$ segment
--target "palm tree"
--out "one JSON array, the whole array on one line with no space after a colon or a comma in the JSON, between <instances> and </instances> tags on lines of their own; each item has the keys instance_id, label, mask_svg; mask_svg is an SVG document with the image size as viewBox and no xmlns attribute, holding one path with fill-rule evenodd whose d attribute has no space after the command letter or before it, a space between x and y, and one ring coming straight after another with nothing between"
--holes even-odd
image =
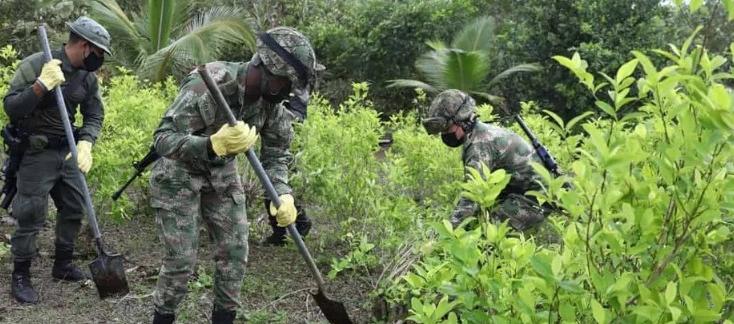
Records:
<instances>
[{"instance_id":1,"label":"palm tree","mask_svg":"<svg viewBox=\"0 0 734 324\"><path fill-rule=\"evenodd\" d=\"M106 27L112 36L113 46L113 60L134 71L142 78L156 82L163 80L169 75L181 76L192 69L195 65L218 59L225 46L245 46L252 50L254 46L254 37L243 12L238 9L223 7L216 7L200 12L194 12L192 1L186 0L148 0L146 9L139 13L128 16L115 0L94 0L90 9L92 17Z\"/></svg>"},{"instance_id":2,"label":"palm tree","mask_svg":"<svg viewBox=\"0 0 734 324\"><path fill-rule=\"evenodd\" d=\"M416 68L425 81L403 79L391 80L388 87L402 87L421 88L429 92L434 93L449 89L457 89L482 98L493 103L500 103L503 99L485 92L503 79L517 72L534 72L542 69L536 64L522 64L514 66L500 73L487 81L490 71L490 56L492 52L492 45L495 40L493 20L489 17L481 17L466 25L458 35L456 35L449 48L441 41L431 41L427 43L433 50L422 55L415 63Z\"/></svg>"}]
</instances>

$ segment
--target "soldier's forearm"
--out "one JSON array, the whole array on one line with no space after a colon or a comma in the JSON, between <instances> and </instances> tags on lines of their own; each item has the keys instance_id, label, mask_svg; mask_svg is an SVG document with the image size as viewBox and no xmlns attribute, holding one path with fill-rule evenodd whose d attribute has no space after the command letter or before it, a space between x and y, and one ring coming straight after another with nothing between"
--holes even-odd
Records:
<instances>
[{"instance_id":1,"label":"soldier's forearm","mask_svg":"<svg viewBox=\"0 0 734 324\"><path fill-rule=\"evenodd\" d=\"M4 98L4 108L7 115L13 120L21 119L31 113L39 103L47 91L38 82L34 82L33 84L21 90L10 91Z\"/></svg>"},{"instance_id":2,"label":"soldier's forearm","mask_svg":"<svg viewBox=\"0 0 734 324\"><path fill-rule=\"evenodd\" d=\"M208 145L209 140L208 137L191 135L164 133L156 133L154 145L156 150L160 155L170 159L188 162L199 160L209 160Z\"/></svg>"}]
</instances>

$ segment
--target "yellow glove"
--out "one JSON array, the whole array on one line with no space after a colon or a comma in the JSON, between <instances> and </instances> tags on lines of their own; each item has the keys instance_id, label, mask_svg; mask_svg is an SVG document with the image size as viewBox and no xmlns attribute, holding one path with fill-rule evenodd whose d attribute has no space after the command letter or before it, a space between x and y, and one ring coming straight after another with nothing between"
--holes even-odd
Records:
<instances>
[{"instance_id":1,"label":"yellow glove","mask_svg":"<svg viewBox=\"0 0 734 324\"><path fill-rule=\"evenodd\" d=\"M78 167L83 173L87 173L91 168L93 160L91 151L92 149L92 143L88 141L84 140L80 140L77 144L77 161ZM67 160L71 158L71 152L64 158Z\"/></svg>"},{"instance_id":2,"label":"yellow glove","mask_svg":"<svg viewBox=\"0 0 734 324\"><path fill-rule=\"evenodd\" d=\"M290 194L285 194L278 197L281 203L281 207L276 209L274 204L271 201L269 211L271 216L275 216L277 221L277 225L281 227L285 227L295 222L297 214L297 210L294 204L294 197Z\"/></svg>"},{"instance_id":3,"label":"yellow glove","mask_svg":"<svg viewBox=\"0 0 734 324\"><path fill-rule=\"evenodd\" d=\"M43 65L40 76L38 77L38 81L40 81L49 92L65 81L64 75L60 67L62 63L59 59L53 59Z\"/></svg>"},{"instance_id":4,"label":"yellow glove","mask_svg":"<svg viewBox=\"0 0 734 324\"><path fill-rule=\"evenodd\" d=\"M216 133L210 136L210 140L214 151L218 156L222 156L240 153L246 151L254 145L258 137L255 127L250 127L240 120L233 128L227 124L223 125Z\"/></svg>"}]
</instances>

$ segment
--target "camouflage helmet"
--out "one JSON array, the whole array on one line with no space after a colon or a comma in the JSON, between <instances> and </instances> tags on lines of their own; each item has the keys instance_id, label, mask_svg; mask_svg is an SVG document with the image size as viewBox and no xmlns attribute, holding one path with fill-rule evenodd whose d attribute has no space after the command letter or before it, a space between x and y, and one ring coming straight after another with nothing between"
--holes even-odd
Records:
<instances>
[{"instance_id":1,"label":"camouflage helmet","mask_svg":"<svg viewBox=\"0 0 734 324\"><path fill-rule=\"evenodd\" d=\"M262 33L257 39L256 46L256 56L264 63L266 68L274 75L288 77L292 83L304 86L308 83L313 81L316 72L324 69L323 65L317 63L315 53L309 41L303 34L292 28L288 27L277 27L271 29L266 32L277 44L294 57L305 67L305 80L300 80L298 71L267 44L263 39Z\"/></svg>"},{"instance_id":2,"label":"camouflage helmet","mask_svg":"<svg viewBox=\"0 0 734 324\"><path fill-rule=\"evenodd\" d=\"M85 16L82 16L73 22L67 22L66 24L70 30L84 39L90 42L101 49L109 55L111 55L110 44L111 37L107 30L97 22L90 18Z\"/></svg>"},{"instance_id":3,"label":"camouflage helmet","mask_svg":"<svg viewBox=\"0 0 734 324\"><path fill-rule=\"evenodd\" d=\"M452 89L441 92L432 102L426 117L421 120L424 127L429 134L434 134L446 132L452 123L468 121L474 116L475 110L475 100L462 91Z\"/></svg>"}]
</instances>

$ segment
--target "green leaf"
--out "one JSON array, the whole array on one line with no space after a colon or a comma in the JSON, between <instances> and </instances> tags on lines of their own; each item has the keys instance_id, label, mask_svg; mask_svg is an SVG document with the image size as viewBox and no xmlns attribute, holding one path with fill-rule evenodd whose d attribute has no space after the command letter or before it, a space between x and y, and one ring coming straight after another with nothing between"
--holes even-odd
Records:
<instances>
[{"instance_id":1,"label":"green leaf","mask_svg":"<svg viewBox=\"0 0 734 324\"><path fill-rule=\"evenodd\" d=\"M589 111L587 111L571 119L566 126L566 131L571 131L575 125L581 121L588 116L593 114L593 112Z\"/></svg>"},{"instance_id":2,"label":"green leaf","mask_svg":"<svg viewBox=\"0 0 734 324\"><path fill-rule=\"evenodd\" d=\"M703 0L691 0L689 5L691 10L691 12L695 12L700 8L703 3Z\"/></svg>"},{"instance_id":3,"label":"green leaf","mask_svg":"<svg viewBox=\"0 0 734 324\"><path fill-rule=\"evenodd\" d=\"M544 113L552 118L561 128L561 129L565 129L563 119L559 116L553 112L548 110L543 110Z\"/></svg>"},{"instance_id":4,"label":"green leaf","mask_svg":"<svg viewBox=\"0 0 734 324\"><path fill-rule=\"evenodd\" d=\"M598 108L599 108L610 116L616 120L617 119L616 112L612 106L605 102L598 100L595 103Z\"/></svg>"},{"instance_id":5,"label":"green leaf","mask_svg":"<svg viewBox=\"0 0 734 324\"><path fill-rule=\"evenodd\" d=\"M677 287L676 283L672 282L669 282L666 287L665 294L665 299L667 304L669 305L675 301L677 294Z\"/></svg>"},{"instance_id":6,"label":"green leaf","mask_svg":"<svg viewBox=\"0 0 734 324\"><path fill-rule=\"evenodd\" d=\"M601 324L605 324L607 322L606 319L606 314L605 310L601 304L595 299L591 299L592 312L593 316L597 323Z\"/></svg>"},{"instance_id":7,"label":"green leaf","mask_svg":"<svg viewBox=\"0 0 734 324\"><path fill-rule=\"evenodd\" d=\"M454 39L452 43L453 48L469 52L474 51L488 52L490 51L495 40L495 24L492 17L484 16L475 19L475 20L465 26Z\"/></svg>"},{"instance_id":8,"label":"green leaf","mask_svg":"<svg viewBox=\"0 0 734 324\"><path fill-rule=\"evenodd\" d=\"M673 306L668 306L668 308L671 313L671 314L673 321L677 323L682 313L682 311L680 308Z\"/></svg>"},{"instance_id":9,"label":"green leaf","mask_svg":"<svg viewBox=\"0 0 734 324\"><path fill-rule=\"evenodd\" d=\"M443 76L448 88L458 89L467 92L475 90L479 90L480 86L487 76L489 72L489 61L486 54L479 52L467 52L455 49L450 49L447 54L447 58L445 68L443 72Z\"/></svg>"},{"instance_id":10,"label":"green leaf","mask_svg":"<svg viewBox=\"0 0 734 324\"><path fill-rule=\"evenodd\" d=\"M728 19L729 21L734 20L734 0L723 0L724 6L728 13ZM734 51L732 51L732 54L734 54Z\"/></svg>"},{"instance_id":11,"label":"green leaf","mask_svg":"<svg viewBox=\"0 0 734 324\"><path fill-rule=\"evenodd\" d=\"M390 80L388 82L387 88L399 87L416 88L420 88L425 90L429 92L439 92L436 88L424 82L416 80L402 79L396 79Z\"/></svg>"},{"instance_id":12,"label":"green leaf","mask_svg":"<svg viewBox=\"0 0 734 324\"><path fill-rule=\"evenodd\" d=\"M709 283L707 286L709 294L711 298L712 308L714 310L720 310L724 305L725 300L726 302L726 297L724 289L720 285L713 283Z\"/></svg>"},{"instance_id":13,"label":"green leaf","mask_svg":"<svg viewBox=\"0 0 734 324\"><path fill-rule=\"evenodd\" d=\"M709 92L708 96L711 100L714 105L714 108L718 110L730 110L731 102L731 97L729 93L726 89L724 85L718 84L714 84L709 88Z\"/></svg>"},{"instance_id":14,"label":"green leaf","mask_svg":"<svg viewBox=\"0 0 734 324\"><path fill-rule=\"evenodd\" d=\"M539 255L534 255L531 259L531 265L535 272L547 280L554 280L554 276L549 263L550 260Z\"/></svg>"},{"instance_id":15,"label":"green leaf","mask_svg":"<svg viewBox=\"0 0 734 324\"><path fill-rule=\"evenodd\" d=\"M523 64L520 64L507 69L503 71L494 77L488 82L487 86L489 87L493 86L497 84L501 81L514 74L522 72L537 72L542 71L542 67L538 64L534 63L527 63Z\"/></svg>"}]
</instances>

